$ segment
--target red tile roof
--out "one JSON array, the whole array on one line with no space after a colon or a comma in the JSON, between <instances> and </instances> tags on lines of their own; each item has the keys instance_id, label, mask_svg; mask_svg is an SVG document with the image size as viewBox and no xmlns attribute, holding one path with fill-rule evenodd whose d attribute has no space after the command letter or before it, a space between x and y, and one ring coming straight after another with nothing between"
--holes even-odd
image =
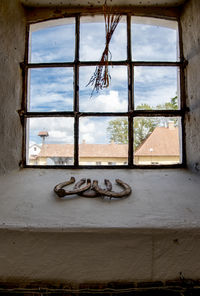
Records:
<instances>
[{"instance_id":1,"label":"red tile roof","mask_svg":"<svg viewBox=\"0 0 200 296\"><path fill-rule=\"evenodd\" d=\"M163 127L156 127L152 133L150 135L136 151L134 156L145 156L149 155L156 156L179 156L180 151L179 144L179 138L178 127L169 128Z\"/></svg>"},{"instance_id":2,"label":"red tile roof","mask_svg":"<svg viewBox=\"0 0 200 296\"><path fill-rule=\"evenodd\" d=\"M143 156L147 155L158 156L179 156L180 151L179 144L179 136L177 127L170 128L162 127L156 127L150 135L137 150L135 153L135 156ZM97 157L109 157L128 158L128 144L117 144L113 143L109 144L89 144L83 143L79 145L79 149L80 157L88 157L92 158ZM40 152L37 157L73 157L74 153L74 144L43 144Z\"/></svg>"},{"instance_id":3,"label":"red tile roof","mask_svg":"<svg viewBox=\"0 0 200 296\"><path fill-rule=\"evenodd\" d=\"M126 144L113 144L115 143L107 144L86 144L84 143L79 145L80 157L116 157L121 158L128 157L128 145ZM74 145L72 144L43 144L40 152L37 157L73 157L73 153Z\"/></svg>"}]
</instances>

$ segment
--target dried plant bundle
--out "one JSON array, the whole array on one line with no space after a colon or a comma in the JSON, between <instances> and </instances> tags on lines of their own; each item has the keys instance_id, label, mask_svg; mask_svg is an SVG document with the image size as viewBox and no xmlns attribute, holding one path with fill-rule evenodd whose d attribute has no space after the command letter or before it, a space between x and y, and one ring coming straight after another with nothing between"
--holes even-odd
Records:
<instances>
[{"instance_id":1,"label":"dried plant bundle","mask_svg":"<svg viewBox=\"0 0 200 296\"><path fill-rule=\"evenodd\" d=\"M105 2L104 6L103 6L105 25L105 35L106 33L105 47L103 52L99 63L96 67L95 71L87 85L94 85L93 92L92 90L91 96L91 98L94 92L94 91L98 92L104 88L105 88L109 87L110 83L111 77L109 73L109 69L108 65L109 59L111 60L112 55L109 49L109 45L113 34L121 18L121 14L112 14L112 8L108 7Z\"/></svg>"}]
</instances>

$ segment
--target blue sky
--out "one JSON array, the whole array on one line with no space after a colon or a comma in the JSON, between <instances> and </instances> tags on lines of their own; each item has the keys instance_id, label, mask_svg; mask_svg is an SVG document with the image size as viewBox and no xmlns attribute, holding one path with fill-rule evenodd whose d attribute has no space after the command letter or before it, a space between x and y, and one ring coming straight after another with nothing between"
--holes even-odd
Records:
<instances>
[{"instance_id":1,"label":"blue sky","mask_svg":"<svg viewBox=\"0 0 200 296\"><path fill-rule=\"evenodd\" d=\"M73 68L43 68L29 70L29 111L73 111ZM136 61L142 60L151 61L177 61L177 31L174 22L149 18L132 17L132 58ZM66 24L64 19L57 21L57 25L53 26L53 21L43 23L43 27L39 24L32 26L30 37L30 49L29 60L33 63L60 62L72 62L74 58L75 41L74 36L75 28L74 19L70 18ZM80 67L80 111L122 112L126 112L128 107L127 72L126 66L119 67L110 67L110 73L112 78L110 87L91 97L92 86L86 87L92 74L94 73L95 67ZM176 67L135 67L134 72L134 80L135 88L134 92L135 100L135 106L145 103L155 106L167 102L178 93L177 81L178 71ZM105 33L103 16L98 18L88 17L82 17L80 29L80 60L85 61L90 60L92 61L100 59L105 43ZM42 143L37 134L41 130L47 130L49 133L48 143L73 143L73 119L65 118L50 118L34 119L29 120L30 124L29 143ZM105 132L109 118L85 118L80 120L80 141L84 140L88 143L104 143L109 141ZM112 60L126 60L127 50L127 38L125 17L123 17L114 34L111 42L110 49L112 56Z\"/></svg>"}]
</instances>

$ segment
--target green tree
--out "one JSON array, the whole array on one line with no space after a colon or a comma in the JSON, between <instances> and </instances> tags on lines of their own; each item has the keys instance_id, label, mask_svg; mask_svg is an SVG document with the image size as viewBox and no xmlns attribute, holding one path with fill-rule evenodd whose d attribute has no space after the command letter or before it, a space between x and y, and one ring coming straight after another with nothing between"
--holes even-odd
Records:
<instances>
[{"instance_id":1,"label":"green tree","mask_svg":"<svg viewBox=\"0 0 200 296\"><path fill-rule=\"evenodd\" d=\"M134 149L138 149L136 148L143 143L146 138L152 133L156 126L163 123L162 122L160 118L151 117L153 118L147 117L136 117L134 121ZM107 129L107 132L109 137L109 141L112 142L113 141L118 144L127 144L128 142L128 122L127 118L120 118L113 120L109 121ZM161 104L156 106L156 109L169 110L174 110L178 109L177 96L176 96L169 101L171 102L166 102L166 103L161 105ZM136 110L151 110L154 108L147 104L141 104L136 107Z\"/></svg>"},{"instance_id":2,"label":"green tree","mask_svg":"<svg viewBox=\"0 0 200 296\"><path fill-rule=\"evenodd\" d=\"M109 136L109 141L111 142L113 141L118 144L124 144L128 143L128 120L125 118L118 118L120 119L110 120L107 128L107 132Z\"/></svg>"},{"instance_id":3,"label":"green tree","mask_svg":"<svg viewBox=\"0 0 200 296\"><path fill-rule=\"evenodd\" d=\"M144 142L144 141L153 131L157 125L158 123L158 119L156 118L149 118L139 117L134 119L134 149L137 149L138 146L140 146L140 144Z\"/></svg>"},{"instance_id":4,"label":"green tree","mask_svg":"<svg viewBox=\"0 0 200 296\"><path fill-rule=\"evenodd\" d=\"M157 104L156 109L162 110L160 109L173 110L177 110L178 108L178 97L176 96L172 98L171 97L170 102L167 102L163 104L158 105Z\"/></svg>"}]
</instances>

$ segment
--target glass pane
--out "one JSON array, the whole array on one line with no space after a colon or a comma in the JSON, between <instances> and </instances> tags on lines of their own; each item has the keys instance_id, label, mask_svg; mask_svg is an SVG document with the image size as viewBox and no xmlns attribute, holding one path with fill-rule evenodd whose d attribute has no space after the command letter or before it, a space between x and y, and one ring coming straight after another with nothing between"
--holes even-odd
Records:
<instances>
[{"instance_id":1,"label":"glass pane","mask_svg":"<svg viewBox=\"0 0 200 296\"><path fill-rule=\"evenodd\" d=\"M56 20L39 23L31 25L30 37L29 46L30 51L29 58L31 63L36 63L59 62L70 62L74 60L75 46L75 25L74 18L68 18L66 19Z\"/></svg>"},{"instance_id":2,"label":"glass pane","mask_svg":"<svg viewBox=\"0 0 200 296\"><path fill-rule=\"evenodd\" d=\"M113 34L112 37L109 48L111 53L111 59L112 61L125 60L127 59L127 34L126 17L122 17L116 28L116 29Z\"/></svg>"},{"instance_id":3,"label":"glass pane","mask_svg":"<svg viewBox=\"0 0 200 296\"><path fill-rule=\"evenodd\" d=\"M27 119L27 129L29 132L27 144L27 163L30 165L72 165L74 162L74 133L73 129L74 119L72 118L64 118L60 117L58 118L48 117L43 118L31 118Z\"/></svg>"},{"instance_id":4,"label":"glass pane","mask_svg":"<svg viewBox=\"0 0 200 296\"><path fill-rule=\"evenodd\" d=\"M131 28L132 32L132 56L133 60L138 61L176 61L179 59L178 48L178 26L176 21L171 21L160 19L152 18L136 17L132 17L132 24Z\"/></svg>"},{"instance_id":5,"label":"glass pane","mask_svg":"<svg viewBox=\"0 0 200 296\"><path fill-rule=\"evenodd\" d=\"M96 67L90 66L92 67L81 67L80 70L80 111L97 112L128 112L128 91L127 84L128 86L127 77L127 66L117 66L109 67L109 70L111 78L109 87L99 91L98 93L94 89L94 85L87 85L93 75L95 71Z\"/></svg>"},{"instance_id":6,"label":"glass pane","mask_svg":"<svg viewBox=\"0 0 200 296\"><path fill-rule=\"evenodd\" d=\"M80 118L80 124L79 128L80 132L79 139L79 161L80 165L120 165L127 164L128 160L128 122L127 118L115 117L86 117L84 118Z\"/></svg>"},{"instance_id":7,"label":"glass pane","mask_svg":"<svg viewBox=\"0 0 200 296\"><path fill-rule=\"evenodd\" d=\"M102 16L95 16L91 17L81 17L80 22L80 60L96 61L100 60L105 44L105 34L104 17Z\"/></svg>"},{"instance_id":8,"label":"glass pane","mask_svg":"<svg viewBox=\"0 0 200 296\"><path fill-rule=\"evenodd\" d=\"M179 101L179 72L177 67L134 67L134 92L135 108L138 109L179 109L180 104Z\"/></svg>"},{"instance_id":9,"label":"glass pane","mask_svg":"<svg viewBox=\"0 0 200 296\"><path fill-rule=\"evenodd\" d=\"M41 68L39 69L29 69L29 83L30 87L29 100L29 110L33 112L58 111L73 111L73 68Z\"/></svg>"},{"instance_id":10,"label":"glass pane","mask_svg":"<svg viewBox=\"0 0 200 296\"><path fill-rule=\"evenodd\" d=\"M178 164L182 162L181 143L181 119L178 117L138 117L134 119L134 161L135 165L161 165Z\"/></svg>"},{"instance_id":11,"label":"glass pane","mask_svg":"<svg viewBox=\"0 0 200 296\"><path fill-rule=\"evenodd\" d=\"M100 60L105 47L105 25L103 16L95 16L91 17L81 17L80 28L80 60L85 61L98 61ZM109 60L126 60L127 54L127 41L126 22L126 18L123 16L112 36L109 48L111 54L109 56Z\"/></svg>"}]
</instances>

